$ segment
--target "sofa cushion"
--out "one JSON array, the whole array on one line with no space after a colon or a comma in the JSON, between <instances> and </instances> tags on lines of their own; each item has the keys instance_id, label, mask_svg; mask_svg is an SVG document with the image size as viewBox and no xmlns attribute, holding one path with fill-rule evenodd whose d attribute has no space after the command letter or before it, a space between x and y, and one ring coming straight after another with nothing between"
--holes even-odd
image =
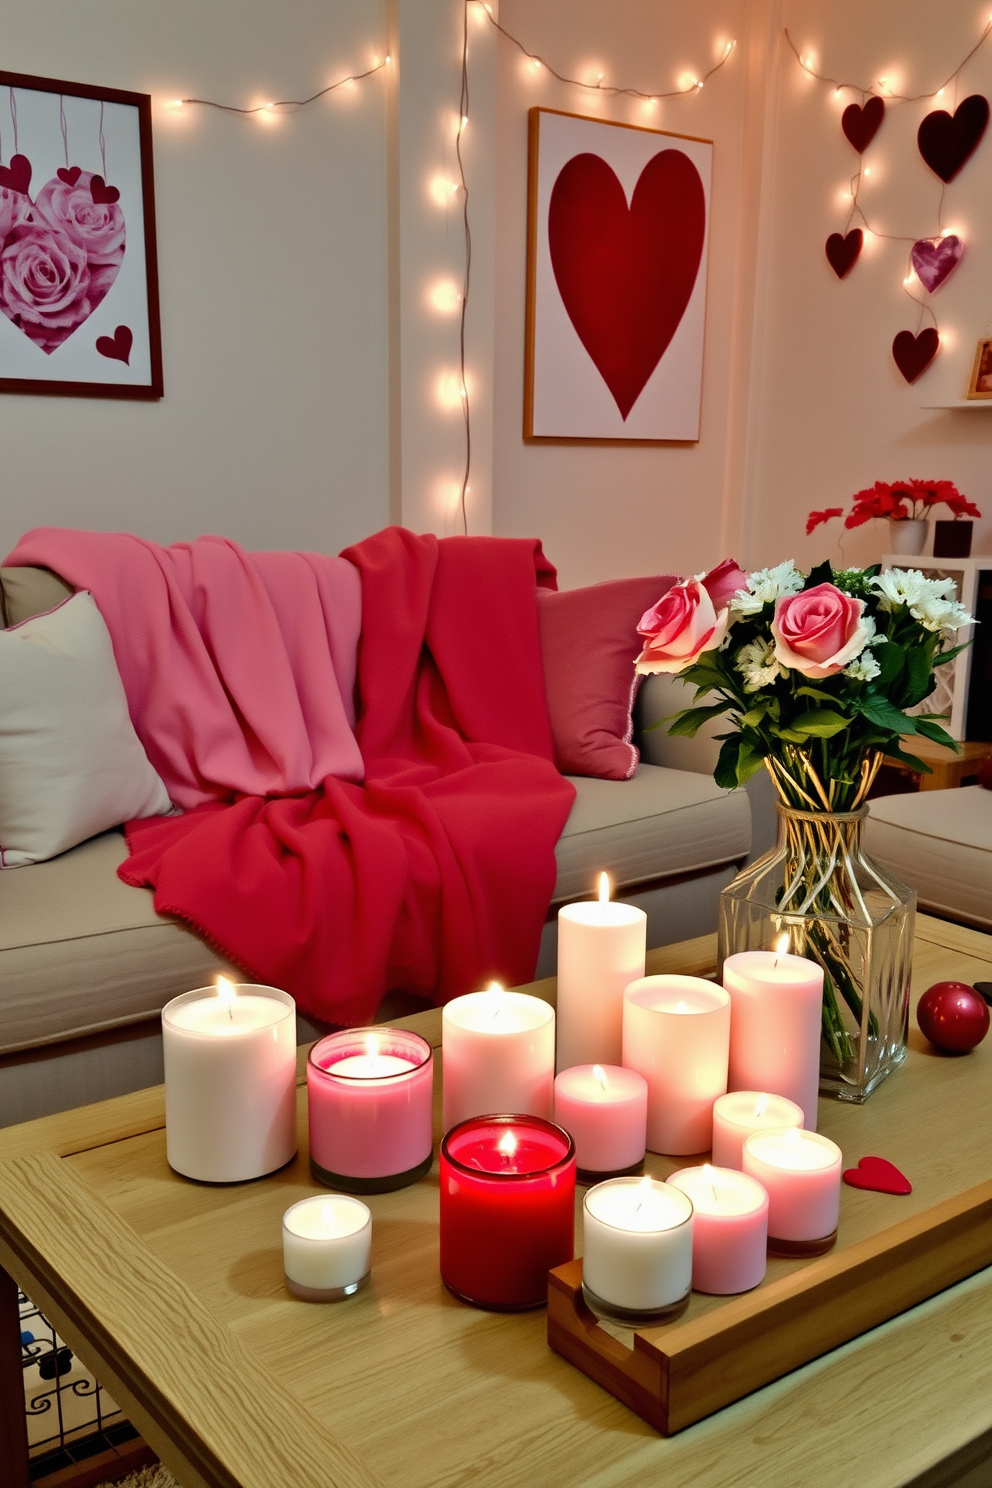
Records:
<instances>
[{"instance_id":1,"label":"sofa cushion","mask_svg":"<svg viewBox=\"0 0 992 1488\"><path fill-rule=\"evenodd\" d=\"M866 850L917 891L921 908L992 931L992 792L976 786L880 797L872 800L865 835Z\"/></svg>"},{"instance_id":2,"label":"sofa cushion","mask_svg":"<svg viewBox=\"0 0 992 1488\"><path fill-rule=\"evenodd\" d=\"M4 622L11 627L33 616L53 609L74 592L72 587L49 570L36 566L0 568Z\"/></svg>"}]
</instances>

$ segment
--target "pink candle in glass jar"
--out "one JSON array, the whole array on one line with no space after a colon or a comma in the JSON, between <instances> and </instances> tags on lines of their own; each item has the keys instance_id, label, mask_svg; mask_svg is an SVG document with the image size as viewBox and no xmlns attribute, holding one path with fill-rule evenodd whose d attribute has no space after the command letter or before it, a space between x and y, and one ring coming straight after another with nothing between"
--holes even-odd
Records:
<instances>
[{"instance_id":1,"label":"pink candle in glass jar","mask_svg":"<svg viewBox=\"0 0 992 1488\"><path fill-rule=\"evenodd\" d=\"M692 1288L697 1291L717 1295L738 1294L752 1289L764 1279L767 1263L768 1195L760 1182L740 1171L705 1165L679 1170L666 1180L687 1195L693 1206Z\"/></svg>"},{"instance_id":2,"label":"pink candle in glass jar","mask_svg":"<svg viewBox=\"0 0 992 1488\"><path fill-rule=\"evenodd\" d=\"M309 1052L307 1078L311 1170L316 1178L330 1186L354 1193L381 1192L409 1185L429 1170L432 1160L433 1051L429 1043L414 1032L374 1027L345 1030L318 1041Z\"/></svg>"},{"instance_id":3,"label":"pink candle in glass jar","mask_svg":"<svg viewBox=\"0 0 992 1488\"><path fill-rule=\"evenodd\" d=\"M574 1139L579 1182L597 1183L606 1177L629 1173L639 1167L645 1157L648 1088L645 1079L634 1070L612 1065L578 1065L562 1071L555 1080L555 1119Z\"/></svg>"},{"instance_id":4,"label":"pink candle in glass jar","mask_svg":"<svg viewBox=\"0 0 992 1488\"><path fill-rule=\"evenodd\" d=\"M786 1255L813 1255L825 1253L835 1242L839 1213L842 1153L836 1144L820 1134L796 1128L754 1132L746 1138L743 1150L743 1171L758 1180L769 1194L768 1232L770 1253Z\"/></svg>"}]
</instances>

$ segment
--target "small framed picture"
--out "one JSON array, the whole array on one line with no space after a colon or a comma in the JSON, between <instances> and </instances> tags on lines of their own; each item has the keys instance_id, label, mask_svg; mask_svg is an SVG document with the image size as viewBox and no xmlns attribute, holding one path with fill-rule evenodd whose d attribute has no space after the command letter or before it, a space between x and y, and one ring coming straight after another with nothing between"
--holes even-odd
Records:
<instances>
[{"instance_id":1,"label":"small framed picture","mask_svg":"<svg viewBox=\"0 0 992 1488\"><path fill-rule=\"evenodd\" d=\"M151 103L149 95L0 71L0 392L157 400L163 395L152 162Z\"/></svg>"},{"instance_id":2,"label":"small framed picture","mask_svg":"<svg viewBox=\"0 0 992 1488\"><path fill-rule=\"evenodd\" d=\"M985 339L978 342L970 381L967 393L967 399L992 399L992 340Z\"/></svg>"}]
</instances>

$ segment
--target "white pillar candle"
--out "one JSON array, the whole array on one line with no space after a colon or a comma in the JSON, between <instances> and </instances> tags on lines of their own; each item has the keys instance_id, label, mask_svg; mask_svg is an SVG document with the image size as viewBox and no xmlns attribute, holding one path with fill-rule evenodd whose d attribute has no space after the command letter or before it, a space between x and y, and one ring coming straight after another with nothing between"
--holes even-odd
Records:
<instances>
[{"instance_id":1,"label":"white pillar candle","mask_svg":"<svg viewBox=\"0 0 992 1488\"><path fill-rule=\"evenodd\" d=\"M296 1021L294 999L279 989L249 984L235 986L219 977L218 986L197 989L171 1000L162 1010L167 1150L168 1164L182 1175L205 1182L238 1182L260 1177L286 1164L297 1151L296 1104Z\"/></svg>"},{"instance_id":2,"label":"white pillar candle","mask_svg":"<svg viewBox=\"0 0 992 1488\"><path fill-rule=\"evenodd\" d=\"M573 903L562 907L558 914L557 1013L557 1070L592 1063L619 1065L621 1061L623 991L630 982L644 976L646 947L646 913L634 906L609 901L608 875L602 874L598 901Z\"/></svg>"},{"instance_id":3,"label":"white pillar candle","mask_svg":"<svg viewBox=\"0 0 992 1488\"><path fill-rule=\"evenodd\" d=\"M741 1170L744 1139L753 1131L770 1128L803 1127L804 1115L802 1108L784 1097L756 1091L734 1091L721 1096L714 1103L713 1120L712 1159L714 1166Z\"/></svg>"},{"instance_id":4,"label":"white pillar candle","mask_svg":"<svg viewBox=\"0 0 992 1488\"><path fill-rule=\"evenodd\" d=\"M805 1127L812 1132L816 1127L822 1016L823 970L816 962L786 952L760 951L741 952L725 958L722 983L730 995L732 1008L728 1089L765 1091L786 1097L802 1107Z\"/></svg>"},{"instance_id":5,"label":"white pillar candle","mask_svg":"<svg viewBox=\"0 0 992 1488\"><path fill-rule=\"evenodd\" d=\"M527 994L508 992L493 984L488 991L464 995L444 1005L442 1020L443 1124L445 1131L473 1116L488 1114L532 1114L550 1121L553 1117L555 1014L550 1004Z\"/></svg>"},{"instance_id":6,"label":"white pillar candle","mask_svg":"<svg viewBox=\"0 0 992 1488\"><path fill-rule=\"evenodd\" d=\"M371 1212L362 1202L350 1196L332 1194L302 1200L285 1211L282 1222L284 1268L287 1290L306 1300L323 1301L337 1300L355 1293L370 1275L371 1235Z\"/></svg>"},{"instance_id":7,"label":"white pillar candle","mask_svg":"<svg viewBox=\"0 0 992 1488\"><path fill-rule=\"evenodd\" d=\"M580 1176L617 1174L638 1166L646 1155L647 1083L636 1071L617 1066L579 1065L563 1071L555 1079L555 1122L569 1132L576 1145L576 1161Z\"/></svg>"},{"instance_id":8,"label":"white pillar candle","mask_svg":"<svg viewBox=\"0 0 992 1488\"><path fill-rule=\"evenodd\" d=\"M722 988L695 977L666 975L645 977L629 985L624 994L623 1033L623 1064L642 1073L648 1084L647 1146L651 1151L681 1155L709 1151L712 1138L712 1108L715 1099L726 1091L728 1050L730 1034L730 998Z\"/></svg>"},{"instance_id":9,"label":"white pillar candle","mask_svg":"<svg viewBox=\"0 0 992 1488\"><path fill-rule=\"evenodd\" d=\"M636 1319L673 1312L682 1306L691 1288L693 1215L692 1203L682 1191L650 1177L612 1179L588 1190L583 1205L583 1291L592 1310L612 1317Z\"/></svg>"},{"instance_id":10,"label":"white pillar candle","mask_svg":"<svg viewBox=\"0 0 992 1488\"><path fill-rule=\"evenodd\" d=\"M685 1193L693 1204L693 1241L692 1286L694 1290L710 1294L729 1295L751 1290L763 1280L767 1266L768 1195L761 1183L741 1172L706 1164L700 1167L686 1168L669 1176L668 1182Z\"/></svg>"},{"instance_id":11,"label":"white pillar candle","mask_svg":"<svg viewBox=\"0 0 992 1488\"><path fill-rule=\"evenodd\" d=\"M802 1254L820 1254L833 1244L838 1223L842 1160L841 1148L827 1138L814 1132L792 1128L753 1133L745 1139L743 1153L743 1170L761 1183L769 1194L768 1247L785 1253Z\"/></svg>"}]
</instances>

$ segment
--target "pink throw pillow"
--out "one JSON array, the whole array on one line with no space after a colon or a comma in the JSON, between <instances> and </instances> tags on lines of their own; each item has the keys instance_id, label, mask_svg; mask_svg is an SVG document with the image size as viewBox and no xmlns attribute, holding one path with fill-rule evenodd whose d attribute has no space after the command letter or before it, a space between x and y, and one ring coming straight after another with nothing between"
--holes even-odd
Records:
<instances>
[{"instance_id":1,"label":"pink throw pillow","mask_svg":"<svg viewBox=\"0 0 992 1488\"><path fill-rule=\"evenodd\" d=\"M560 772L620 780L632 777L640 756L632 741L632 711L640 679L632 667L642 645L636 631L638 620L677 581L673 575L616 580L561 593L538 588L538 607L548 703L554 740L556 765Z\"/></svg>"}]
</instances>

